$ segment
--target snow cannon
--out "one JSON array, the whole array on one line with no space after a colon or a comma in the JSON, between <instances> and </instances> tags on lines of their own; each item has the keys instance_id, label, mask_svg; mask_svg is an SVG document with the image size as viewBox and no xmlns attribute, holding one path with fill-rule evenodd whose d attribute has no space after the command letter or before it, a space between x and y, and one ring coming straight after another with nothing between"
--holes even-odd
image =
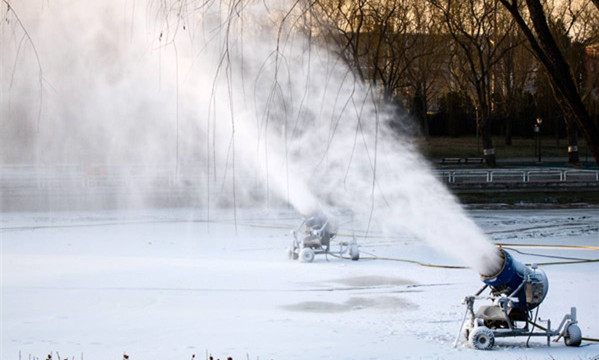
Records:
<instances>
[{"instance_id":1,"label":"snow cannon","mask_svg":"<svg viewBox=\"0 0 599 360\"><path fill-rule=\"evenodd\" d=\"M481 274L481 279L485 284L491 288L491 294L496 297L513 295L517 297L517 301L512 301L510 305L511 312L526 311L536 308L544 299L548 291L548 280L544 272L536 267L530 268L517 261L507 252L500 248L498 250L502 260L501 266L495 274L491 275L487 275ZM512 316L516 317L516 313Z\"/></svg>"},{"instance_id":2,"label":"snow cannon","mask_svg":"<svg viewBox=\"0 0 599 360\"><path fill-rule=\"evenodd\" d=\"M501 265L492 275L480 274L481 279L485 285L474 295L466 297L463 302L467 306L463 321L455 341L456 347L462 333L471 347L481 350L489 350L494 346L495 338L524 336L528 338L526 342L527 347L531 337L536 336L546 337L548 347L553 336L556 343L562 337L567 346L579 346L582 339L581 329L577 326L576 307L570 307L570 313L565 315L556 329L551 329L551 320L537 320L540 305L546 297L548 290L548 280L546 275L535 263L529 267L516 260L505 249L497 248L502 261ZM492 301L492 305L482 305L474 312L474 301L482 299ZM491 289L489 295L481 295L487 288ZM546 322L545 326L538 325L542 322ZM469 313L470 319L466 320Z\"/></svg>"},{"instance_id":3,"label":"snow cannon","mask_svg":"<svg viewBox=\"0 0 599 360\"><path fill-rule=\"evenodd\" d=\"M298 228L292 231L293 238L292 245L287 249L288 258L294 260L298 259L302 262L312 262L316 255L324 254L328 262L328 255L343 257L344 254L349 254L349 258L354 261L359 259L359 249L355 237L348 241L342 241L337 239L337 225L330 219L322 211L304 218ZM336 250L331 247L338 246Z\"/></svg>"}]
</instances>

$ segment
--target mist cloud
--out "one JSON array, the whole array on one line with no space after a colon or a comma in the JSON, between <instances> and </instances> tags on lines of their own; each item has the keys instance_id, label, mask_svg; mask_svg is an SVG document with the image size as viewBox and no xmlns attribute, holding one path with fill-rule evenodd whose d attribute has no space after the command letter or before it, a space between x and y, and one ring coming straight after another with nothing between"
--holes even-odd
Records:
<instances>
[{"instance_id":1,"label":"mist cloud","mask_svg":"<svg viewBox=\"0 0 599 360\"><path fill-rule=\"evenodd\" d=\"M194 168L193 192L206 193L204 206L214 206L222 196L230 203L263 206L271 196L291 204L304 217L315 212L351 211L355 217L371 219L370 226L393 232L407 232L484 273L495 254L494 247L467 216L447 189L437 179L406 137L389 126L399 118L396 109L380 104L376 90L356 80L352 73L331 50L318 46L302 35L303 9L286 2L245 2L241 8L225 2L195 6L181 1L169 8L165 2L79 1L58 0L49 2L24 1L13 5L34 43L21 42L23 33L10 13L3 15L13 21L2 25L2 54L0 114L2 118L1 158L2 164L66 164L114 166L145 166L150 169L167 167L177 174ZM42 68L42 103L38 98L39 72L31 46L37 48ZM410 119L400 120L409 128Z\"/></svg>"}]
</instances>

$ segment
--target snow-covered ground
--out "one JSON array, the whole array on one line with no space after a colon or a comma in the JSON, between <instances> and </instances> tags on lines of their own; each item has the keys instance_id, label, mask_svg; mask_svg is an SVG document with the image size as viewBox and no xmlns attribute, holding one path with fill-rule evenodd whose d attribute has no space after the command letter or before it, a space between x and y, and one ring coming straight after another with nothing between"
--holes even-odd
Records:
<instances>
[{"instance_id":1,"label":"snow-covered ground","mask_svg":"<svg viewBox=\"0 0 599 360\"><path fill-rule=\"evenodd\" d=\"M349 223L350 218L340 214L340 236L358 235L362 259L355 261L320 257L308 264L287 259L285 250L291 242L290 231L301 221L292 209L238 210L235 221L232 211L213 211L209 214L199 209L158 210L39 213L1 213L1 358L7 360L45 358L50 352L74 359L120 359L126 352L130 359L191 359L193 354L202 360L208 353L220 358L249 359L588 359L599 357L599 343L584 342L580 348L566 347L562 341L546 346L544 338L533 338L527 348L525 338L498 339L496 348L487 353L469 348L461 338L457 348L452 347L465 310L460 301L483 286L473 270L427 267L391 259L405 259L437 264L462 265L417 240L401 234L384 237L374 230L364 237L363 226ZM495 242L507 244L566 245L599 246L599 207L547 210L472 210L468 213ZM550 290L538 313L541 319L551 318L554 328L572 306L576 306L583 337L599 338L599 263L540 265L549 278ZM542 248L520 246L511 251L520 262L559 262L567 259L541 257L525 253L575 258L598 259L599 251L587 249Z\"/></svg>"}]
</instances>

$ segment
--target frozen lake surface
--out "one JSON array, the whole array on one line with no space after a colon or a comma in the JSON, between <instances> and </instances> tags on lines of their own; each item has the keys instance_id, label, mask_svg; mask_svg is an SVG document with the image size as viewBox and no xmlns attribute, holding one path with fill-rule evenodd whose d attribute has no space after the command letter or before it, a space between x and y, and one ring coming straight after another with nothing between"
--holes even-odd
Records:
<instances>
[{"instance_id":1,"label":"frozen lake surface","mask_svg":"<svg viewBox=\"0 0 599 360\"><path fill-rule=\"evenodd\" d=\"M489 354L469 348L462 339L457 348L452 347L465 310L461 299L476 292L483 285L474 270L425 267L399 259L446 265L463 265L406 234L387 234L374 230L364 235L365 224L351 224L350 217L340 214L340 237L356 234L362 258L358 261L319 257L309 264L286 259L286 248L291 244L291 232L301 221L294 211L286 209L238 210L236 222L231 211L214 211L209 214L197 209L160 210L35 213L3 213L0 236L1 253L1 359L45 358L50 351L74 359L120 359L126 352L130 359L177 359L206 358L206 354L237 359L447 359L588 359L599 356L599 344L583 341L581 348L566 347L562 341L546 346L544 338L531 338L530 347L525 346L526 338L496 339L496 346ZM549 278L549 292L539 311L540 319L551 319L554 328L572 306L576 306L583 337L599 338L599 263L547 265L541 264L569 261L563 258L598 259L599 251L586 248L533 247L524 245L562 245L599 246L599 207L573 209L531 210L469 210L469 214L494 242L504 244L517 260L526 263L538 262Z\"/></svg>"}]
</instances>

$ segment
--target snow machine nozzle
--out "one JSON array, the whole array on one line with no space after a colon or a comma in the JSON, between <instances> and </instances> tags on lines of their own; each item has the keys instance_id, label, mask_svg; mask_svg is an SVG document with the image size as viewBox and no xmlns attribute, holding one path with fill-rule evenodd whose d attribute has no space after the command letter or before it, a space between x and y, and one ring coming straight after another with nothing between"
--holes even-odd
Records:
<instances>
[{"instance_id":1,"label":"snow machine nozzle","mask_svg":"<svg viewBox=\"0 0 599 360\"><path fill-rule=\"evenodd\" d=\"M501 248L497 248L502 261L501 265L492 275L480 274L482 280L485 285L473 296L468 296L463 300L467 307L462 324L455 341L455 347L458 343L461 332L473 348L485 350L492 348L497 337L504 337L527 336L527 337L538 336L546 337L548 347L552 336L556 336L554 343L563 337L567 346L579 346L582 339L581 331L577 325L576 308L572 307L569 314L565 315L557 328L552 330L550 320L546 320L546 328L536 324L539 307L547 295L548 289L548 280L544 272L534 264L529 267L514 259L511 254ZM482 299L491 300L493 304L480 306L475 313L473 306L475 301ZM490 294L486 296L480 296L486 288L490 288ZM468 313L471 319L466 320ZM535 332L535 327L541 330ZM532 315L536 307L536 314Z\"/></svg>"}]
</instances>

